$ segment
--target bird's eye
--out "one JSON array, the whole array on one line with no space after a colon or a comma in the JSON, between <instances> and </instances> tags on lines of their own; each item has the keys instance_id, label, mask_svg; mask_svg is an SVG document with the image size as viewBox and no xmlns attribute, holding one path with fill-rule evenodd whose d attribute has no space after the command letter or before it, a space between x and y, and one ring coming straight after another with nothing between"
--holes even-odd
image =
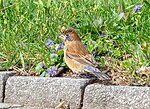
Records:
<instances>
[{"instance_id":1,"label":"bird's eye","mask_svg":"<svg viewBox=\"0 0 150 109\"><path fill-rule=\"evenodd\" d=\"M70 34L66 34L67 38L69 35Z\"/></svg>"},{"instance_id":2,"label":"bird's eye","mask_svg":"<svg viewBox=\"0 0 150 109\"><path fill-rule=\"evenodd\" d=\"M64 40L71 41L72 37L70 34L66 34L66 39Z\"/></svg>"}]
</instances>

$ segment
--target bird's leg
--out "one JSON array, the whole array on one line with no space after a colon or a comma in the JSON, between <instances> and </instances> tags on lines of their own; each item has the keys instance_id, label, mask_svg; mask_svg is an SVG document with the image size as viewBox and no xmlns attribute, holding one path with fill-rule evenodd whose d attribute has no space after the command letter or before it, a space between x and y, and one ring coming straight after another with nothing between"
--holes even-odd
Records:
<instances>
[{"instance_id":1,"label":"bird's leg","mask_svg":"<svg viewBox=\"0 0 150 109\"><path fill-rule=\"evenodd\" d=\"M102 73L106 73L111 69L107 69L103 71L100 72Z\"/></svg>"},{"instance_id":2,"label":"bird's leg","mask_svg":"<svg viewBox=\"0 0 150 109\"><path fill-rule=\"evenodd\" d=\"M79 77L79 73L76 71L72 71L72 77Z\"/></svg>"},{"instance_id":3,"label":"bird's leg","mask_svg":"<svg viewBox=\"0 0 150 109\"><path fill-rule=\"evenodd\" d=\"M78 72L77 71L73 71L73 74L78 74Z\"/></svg>"},{"instance_id":4,"label":"bird's leg","mask_svg":"<svg viewBox=\"0 0 150 109\"><path fill-rule=\"evenodd\" d=\"M80 74L79 72L79 77L84 78L91 78L91 75L87 72L81 72Z\"/></svg>"},{"instance_id":5,"label":"bird's leg","mask_svg":"<svg viewBox=\"0 0 150 109\"><path fill-rule=\"evenodd\" d=\"M87 78L87 74L85 73L80 73L78 76L82 78Z\"/></svg>"}]
</instances>

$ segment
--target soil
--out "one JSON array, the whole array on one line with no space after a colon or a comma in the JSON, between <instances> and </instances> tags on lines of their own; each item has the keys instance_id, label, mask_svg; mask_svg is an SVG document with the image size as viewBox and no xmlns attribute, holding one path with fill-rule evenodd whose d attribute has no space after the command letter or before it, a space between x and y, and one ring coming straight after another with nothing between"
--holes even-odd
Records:
<instances>
[{"instance_id":1,"label":"soil","mask_svg":"<svg viewBox=\"0 0 150 109\"><path fill-rule=\"evenodd\" d=\"M79 74L81 75L73 73L71 70L67 69L63 68L65 67L60 67L55 75L51 77L65 77L78 78L76 79L81 78L88 78L92 79L91 78L95 80L94 82L98 83L102 83L108 85L117 85L126 86L124 85L133 86L150 86L150 82L146 82L149 80L147 80L147 76L143 75L142 77L141 75L141 79L138 81L131 77L128 73L122 72L123 71L118 72L112 69L108 70L107 74L112 78L109 80L101 81L97 79L94 75L90 74ZM15 70L13 69L8 70L11 72L15 72L14 76L40 76L39 74L33 71L27 72L28 71L24 71L21 69ZM105 69L101 69L101 71L107 70Z\"/></svg>"}]
</instances>

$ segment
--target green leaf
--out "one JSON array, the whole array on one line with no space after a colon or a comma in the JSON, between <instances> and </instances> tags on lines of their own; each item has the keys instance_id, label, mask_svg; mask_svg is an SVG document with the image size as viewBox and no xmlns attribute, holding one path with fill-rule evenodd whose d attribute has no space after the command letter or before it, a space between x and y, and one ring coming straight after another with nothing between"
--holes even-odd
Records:
<instances>
[{"instance_id":1,"label":"green leaf","mask_svg":"<svg viewBox=\"0 0 150 109\"><path fill-rule=\"evenodd\" d=\"M20 51L20 58L23 69L25 70L25 64L23 55Z\"/></svg>"},{"instance_id":2,"label":"green leaf","mask_svg":"<svg viewBox=\"0 0 150 109\"><path fill-rule=\"evenodd\" d=\"M43 62L40 62L40 64L39 62L35 68L36 72L41 73L43 70L42 66L44 65Z\"/></svg>"},{"instance_id":3,"label":"green leaf","mask_svg":"<svg viewBox=\"0 0 150 109\"><path fill-rule=\"evenodd\" d=\"M150 8L150 4L147 0L143 0L147 6L148 5Z\"/></svg>"},{"instance_id":4,"label":"green leaf","mask_svg":"<svg viewBox=\"0 0 150 109\"><path fill-rule=\"evenodd\" d=\"M51 63L52 62L54 63L58 61L58 55L56 54L50 54Z\"/></svg>"},{"instance_id":5,"label":"green leaf","mask_svg":"<svg viewBox=\"0 0 150 109\"><path fill-rule=\"evenodd\" d=\"M8 56L6 55L1 52L0 51L0 56L4 57L5 58Z\"/></svg>"},{"instance_id":6,"label":"green leaf","mask_svg":"<svg viewBox=\"0 0 150 109\"><path fill-rule=\"evenodd\" d=\"M59 50L57 54L61 56L64 55L64 51L62 50L60 50L60 52Z\"/></svg>"},{"instance_id":7,"label":"green leaf","mask_svg":"<svg viewBox=\"0 0 150 109\"><path fill-rule=\"evenodd\" d=\"M44 5L42 1L43 0L39 0L39 3L42 7Z\"/></svg>"},{"instance_id":8,"label":"green leaf","mask_svg":"<svg viewBox=\"0 0 150 109\"><path fill-rule=\"evenodd\" d=\"M45 71L43 71L40 76L45 77L45 75L48 73Z\"/></svg>"},{"instance_id":9,"label":"green leaf","mask_svg":"<svg viewBox=\"0 0 150 109\"><path fill-rule=\"evenodd\" d=\"M4 69L0 64L0 70L4 70Z\"/></svg>"},{"instance_id":10,"label":"green leaf","mask_svg":"<svg viewBox=\"0 0 150 109\"><path fill-rule=\"evenodd\" d=\"M51 4L51 0L47 0L47 8L49 8Z\"/></svg>"},{"instance_id":11,"label":"green leaf","mask_svg":"<svg viewBox=\"0 0 150 109\"><path fill-rule=\"evenodd\" d=\"M62 62L60 66L65 67L67 66L65 62Z\"/></svg>"}]
</instances>

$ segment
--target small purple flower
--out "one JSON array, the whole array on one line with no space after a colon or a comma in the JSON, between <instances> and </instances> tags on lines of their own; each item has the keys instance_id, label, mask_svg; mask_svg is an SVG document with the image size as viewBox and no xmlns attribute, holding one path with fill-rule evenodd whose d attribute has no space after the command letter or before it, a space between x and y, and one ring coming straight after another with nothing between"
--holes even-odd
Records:
<instances>
[{"instance_id":1,"label":"small purple flower","mask_svg":"<svg viewBox=\"0 0 150 109\"><path fill-rule=\"evenodd\" d=\"M44 64L42 67L45 71L47 68Z\"/></svg>"},{"instance_id":2,"label":"small purple flower","mask_svg":"<svg viewBox=\"0 0 150 109\"><path fill-rule=\"evenodd\" d=\"M143 6L143 4L139 4L141 5L136 5L134 8L135 12L140 12L142 10L140 10Z\"/></svg>"},{"instance_id":3,"label":"small purple flower","mask_svg":"<svg viewBox=\"0 0 150 109\"><path fill-rule=\"evenodd\" d=\"M64 48L65 45L63 41L62 43L58 45L57 51L59 51Z\"/></svg>"},{"instance_id":4,"label":"small purple flower","mask_svg":"<svg viewBox=\"0 0 150 109\"><path fill-rule=\"evenodd\" d=\"M47 70L49 71L47 72L53 76L56 72L57 70L55 66L52 66L51 70Z\"/></svg>"},{"instance_id":5,"label":"small purple flower","mask_svg":"<svg viewBox=\"0 0 150 109\"><path fill-rule=\"evenodd\" d=\"M100 33L102 34L99 34L98 38L102 38L106 37L106 34Z\"/></svg>"},{"instance_id":6,"label":"small purple flower","mask_svg":"<svg viewBox=\"0 0 150 109\"><path fill-rule=\"evenodd\" d=\"M113 50L109 50L109 54L112 55L114 51Z\"/></svg>"},{"instance_id":7,"label":"small purple flower","mask_svg":"<svg viewBox=\"0 0 150 109\"><path fill-rule=\"evenodd\" d=\"M56 43L51 40L49 38L48 41L46 44L46 46L50 47Z\"/></svg>"}]
</instances>

